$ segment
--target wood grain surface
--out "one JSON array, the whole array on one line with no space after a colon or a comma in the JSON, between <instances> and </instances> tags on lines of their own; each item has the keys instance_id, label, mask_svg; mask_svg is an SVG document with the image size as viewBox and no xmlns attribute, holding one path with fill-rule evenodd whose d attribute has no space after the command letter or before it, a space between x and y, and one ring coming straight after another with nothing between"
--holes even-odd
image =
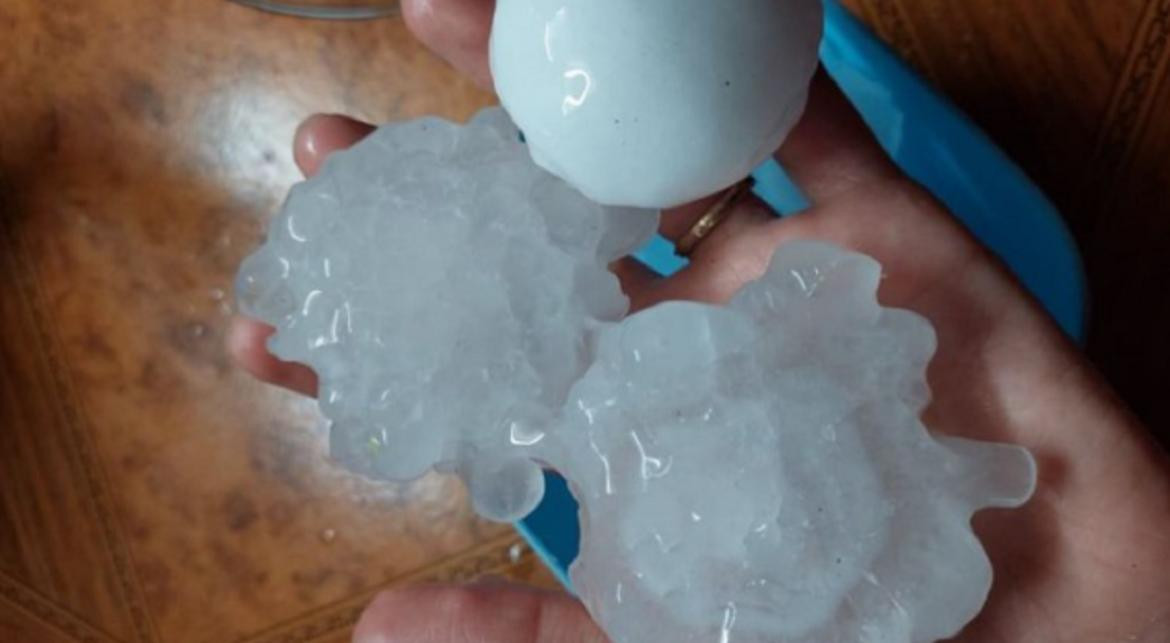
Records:
<instances>
[{"instance_id":1,"label":"wood grain surface","mask_svg":"<svg viewBox=\"0 0 1170 643\"><path fill-rule=\"evenodd\" d=\"M259 384L234 369L222 352L234 269L296 177L288 145L297 123L312 112L342 112L377 121L434 113L461 119L491 101L418 46L398 19L353 23L318 22L268 15L218 0L2 0L0 15L0 641L343 641L365 601L381 586L499 574L546 586L553 582L509 528L475 520L458 485L436 475L406 486L375 485L336 469L325 457L319 418L310 402ZM1161 390L1170 377L1170 154L1170 84L1167 79L1170 0L851 0L851 7L1000 142L1062 207L1084 251L1093 288L1091 355L1148 423L1165 431L1170 419Z\"/></svg>"},{"instance_id":2,"label":"wood grain surface","mask_svg":"<svg viewBox=\"0 0 1170 643\"><path fill-rule=\"evenodd\" d=\"M0 276L0 641L303 641L345 637L360 608L379 586L432 579L467 579L486 573L551 583L510 527L474 519L459 484L436 475L408 486L374 485L329 464L314 403L254 382L229 364L223 349L233 274L242 256L257 244L267 219L297 176L288 146L297 123L313 112L345 112L376 121L435 112L462 119L490 100L420 48L398 20L357 23L313 22L265 14L222 1L0 1Z\"/></svg>"}]
</instances>

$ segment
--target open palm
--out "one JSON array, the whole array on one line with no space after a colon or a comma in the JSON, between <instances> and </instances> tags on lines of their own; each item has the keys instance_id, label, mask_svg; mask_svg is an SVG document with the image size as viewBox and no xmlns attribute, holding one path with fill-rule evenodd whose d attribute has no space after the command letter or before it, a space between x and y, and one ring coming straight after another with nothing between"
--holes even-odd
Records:
<instances>
[{"instance_id":1,"label":"open palm","mask_svg":"<svg viewBox=\"0 0 1170 643\"><path fill-rule=\"evenodd\" d=\"M878 296L884 305L912 309L935 323L940 349L927 375L935 396L925 420L934 431L1028 446L1039 460L1040 480L1035 498L1021 510L983 512L975 521L997 576L987 607L958 640L976 642L1039 642L1170 641L1170 576L1163 571L1170 558L1170 464L1145 430L1117 400L1084 359L997 260L979 245L946 210L893 166L830 79L822 75L815 80L806 115L776 156L814 204L806 213L779 220L762 203L748 198L695 250L688 268L662 279L629 259L613 266L636 309L672 298L722 302L763 272L776 246L790 239L824 239L871 255L883 264L886 273ZM359 641L604 641L579 604L565 596L511 587L418 588L386 592L367 611L358 630ZM490 85L486 54L493 0L414 0L402 2L410 26L426 44L482 84ZM241 365L265 380L308 394L315 393L316 379L305 367L276 361L263 346L272 329L252 320L237 320L229 347ZM370 126L336 116L317 116L303 124L295 144L298 163L309 175L329 152L351 145L371 130ZM708 204L699 202L664 214L661 233L674 240L686 233Z\"/></svg>"}]
</instances>

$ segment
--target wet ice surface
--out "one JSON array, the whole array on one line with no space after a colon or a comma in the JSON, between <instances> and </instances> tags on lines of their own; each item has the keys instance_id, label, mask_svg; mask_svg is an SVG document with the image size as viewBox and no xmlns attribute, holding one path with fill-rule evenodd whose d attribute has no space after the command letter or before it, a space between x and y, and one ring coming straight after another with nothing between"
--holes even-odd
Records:
<instances>
[{"instance_id":1,"label":"wet ice surface","mask_svg":"<svg viewBox=\"0 0 1170 643\"><path fill-rule=\"evenodd\" d=\"M354 149L331 157L319 176L296 187L264 244L242 267L237 286L243 311L278 327L270 347L279 357L312 365L321 378L320 407L332 421L331 452L341 463L373 478L412 479L432 467L459 473L468 483L477 511L498 521L519 518L535 505L543 492L538 462L565 474L582 506L582 553L572 571L575 588L614 641L918 642L950 637L979 611L990 585L992 569L968 522L980 507L1018 505L1032 493L1036 468L1024 449L931 436L917 417L929 398L924 372L935 348L931 324L913 313L880 307L875 299L881 268L867 257L815 242L791 244L779 249L767 274L724 307L672 302L626 317L627 301L604 265L645 241L658 220L650 211L602 209L532 163L503 112L488 109L465 128L432 118L382 128Z\"/></svg>"},{"instance_id":2,"label":"wet ice surface","mask_svg":"<svg viewBox=\"0 0 1170 643\"><path fill-rule=\"evenodd\" d=\"M465 128L435 117L384 127L348 151L331 156L317 176L294 187L281 213L271 222L267 242L245 262L236 281L242 312L278 327L269 348L282 359L308 364L319 374L321 411L331 420L331 455L347 466L372 477L396 480L413 479L433 467L456 471L468 481L478 511L497 520L516 520L532 510L544 491L540 468L524 454L528 445L538 442L587 364L590 336L601 323L622 318L628 302L605 264L645 241L657 226L656 212L599 207L533 164L508 118L499 109L483 111Z\"/></svg>"},{"instance_id":3,"label":"wet ice surface","mask_svg":"<svg viewBox=\"0 0 1170 643\"><path fill-rule=\"evenodd\" d=\"M806 242L781 247L766 275L739 294L726 308L674 302L639 313L603 331L592 367L573 389L555 439L564 450L547 458L571 480L582 509L582 550L571 572L576 589L616 641L790 641L794 642L931 641L953 635L980 610L991 582L991 566L968 524L973 511L988 506L1016 506L1030 496L1034 483L1034 462L1023 448L932 437L917 418L929 396L924 373L936 345L929 322L910 312L879 307L875 295L882 269L873 259L828 245Z\"/></svg>"}]
</instances>

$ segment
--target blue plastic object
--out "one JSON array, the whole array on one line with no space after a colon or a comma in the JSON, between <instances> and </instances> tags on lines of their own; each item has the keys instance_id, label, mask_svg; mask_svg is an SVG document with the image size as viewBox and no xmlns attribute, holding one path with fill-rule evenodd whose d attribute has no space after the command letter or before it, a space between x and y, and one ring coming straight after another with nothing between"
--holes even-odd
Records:
<instances>
[{"instance_id":1,"label":"blue plastic object","mask_svg":"<svg viewBox=\"0 0 1170 643\"><path fill-rule=\"evenodd\" d=\"M1074 241L1057 210L1013 162L957 109L940 96L835 0L825 0L825 34L820 54L822 63L862 115L882 145L903 170L944 202L984 244L996 252L1071 337L1083 340L1086 302L1084 271ZM562 478L549 472L544 502L516 527L568 589L567 567L577 555L579 536L576 505ZM779 166L771 162L756 171L757 193L783 215L795 213L807 206L804 197ZM685 265L665 239L656 239L635 256L666 275Z\"/></svg>"}]
</instances>

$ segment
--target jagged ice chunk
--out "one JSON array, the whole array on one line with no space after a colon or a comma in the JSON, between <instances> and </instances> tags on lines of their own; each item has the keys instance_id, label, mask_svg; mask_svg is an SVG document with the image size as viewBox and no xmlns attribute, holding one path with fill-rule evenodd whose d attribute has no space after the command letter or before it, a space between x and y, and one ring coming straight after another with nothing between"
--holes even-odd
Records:
<instances>
[{"instance_id":1,"label":"jagged ice chunk","mask_svg":"<svg viewBox=\"0 0 1170 643\"><path fill-rule=\"evenodd\" d=\"M598 206L532 163L511 122L500 109L485 110L464 127L433 117L382 127L349 150L329 157L319 174L294 187L262 247L245 261L236 284L242 312L278 327L269 347L280 358L310 365L319 376L321 409L332 422L330 445L334 458L365 475L392 480L413 479L435 466L459 472L468 482L478 511L497 520L518 519L534 508L544 492L540 468L524 455L528 445L538 442L573 384L588 365L590 335L602 322L620 320L629 305L606 264L644 242L657 226L656 212Z\"/></svg>"}]
</instances>

